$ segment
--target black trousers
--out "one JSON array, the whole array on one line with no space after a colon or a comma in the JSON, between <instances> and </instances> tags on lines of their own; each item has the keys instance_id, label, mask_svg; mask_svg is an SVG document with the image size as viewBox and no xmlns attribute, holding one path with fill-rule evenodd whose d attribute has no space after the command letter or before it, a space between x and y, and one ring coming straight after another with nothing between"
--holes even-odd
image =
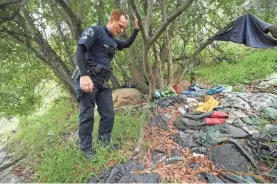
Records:
<instances>
[{"instance_id":1,"label":"black trousers","mask_svg":"<svg viewBox=\"0 0 277 184\"><path fill-rule=\"evenodd\" d=\"M95 103L98 107L98 111L100 115L100 120L98 132L98 142L106 145L110 143L111 138L111 134L113 127L115 114L114 111L112 97L112 89L106 84L105 79L98 75L99 76L91 76L94 84L94 88L92 93L87 93L81 90L80 85L80 77L76 78L74 82L75 91L77 96L77 99L80 104L79 125L79 130L78 132L80 140L80 147L82 151L89 151L93 149L93 135L94 113Z\"/></svg>"}]
</instances>

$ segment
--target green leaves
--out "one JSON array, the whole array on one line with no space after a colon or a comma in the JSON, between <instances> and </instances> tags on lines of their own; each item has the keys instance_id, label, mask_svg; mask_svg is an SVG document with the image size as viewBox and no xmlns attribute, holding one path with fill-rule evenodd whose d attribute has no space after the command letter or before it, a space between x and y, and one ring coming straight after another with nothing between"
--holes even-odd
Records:
<instances>
[{"instance_id":1,"label":"green leaves","mask_svg":"<svg viewBox=\"0 0 277 184\"><path fill-rule=\"evenodd\" d=\"M42 79L49 77L49 71L45 70L44 66L42 66L29 52L21 51L20 47L15 45L6 39L5 46L1 45L0 49L6 51L2 54L0 59L2 60L0 64L1 69L0 76L0 102L0 112L5 112L6 115L9 116L21 114L27 114L34 110L37 104L41 101L41 97L39 94L35 94L34 90L36 86L40 83Z\"/></svg>"},{"instance_id":2,"label":"green leaves","mask_svg":"<svg viewBox=\"0 0 277 184\"><path fill-rule=\"evenodd\" d=\"M199 68L198 72L198 76L212 82L220 84L231 85L235 85L244 83L245 81L249 81L265 77L267 76L276 70L276 57L277 59L276 48L271 50L261 50L251 54L247 56L241 61L236 62L232 63L223 62L219 64L215 64L208 66L203 66Z\"/></svg>"}]
</instances>

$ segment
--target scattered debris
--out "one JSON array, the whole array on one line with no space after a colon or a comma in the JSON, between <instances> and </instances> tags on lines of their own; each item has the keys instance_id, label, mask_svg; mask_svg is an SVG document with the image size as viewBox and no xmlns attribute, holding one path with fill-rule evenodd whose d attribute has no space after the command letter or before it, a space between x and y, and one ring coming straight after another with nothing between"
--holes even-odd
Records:
<instances>
[{"instance_id":1,"label":"scattered debris","mask_svg":"<svg viewBox=\"0 0 277 184\"><path fill-rule=\"evenodd\" d=\"M210 94L214 94L218 92L224 92L221 94L217 94L213 96L199 97L194 94L192 99L182 94L165 98L158 100L148 124L144 127L143 138L148 145L137 151L136 157L140 162L144 163L144 168L138 171L130 172L128 177L122 172L115 182L132 182L135 180L141 182L157 182L161 179L168 182L173 181L193 183L209 182L216 183L232 183L237 182L242 183L277 182L276 172L277 173L276 165L277 145L277 124L273 124L276 120L277 95L268 93L245 93L231 92L233 87L216 87L210 88ZM183 87L177 86L173 87L180 89ZM115 170L118 166L111 168ZM98 180L104 182L107 180Z\"/></svg>"}]
</instances>

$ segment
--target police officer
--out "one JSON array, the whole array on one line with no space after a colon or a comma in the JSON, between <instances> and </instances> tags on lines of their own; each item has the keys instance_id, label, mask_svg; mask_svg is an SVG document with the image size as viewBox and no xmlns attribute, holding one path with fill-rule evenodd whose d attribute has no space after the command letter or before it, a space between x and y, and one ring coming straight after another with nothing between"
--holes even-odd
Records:
<instances>
[{"instance_id":1,"label":"police officer","mask_svg":"<svg viewBox=\"0 0 277 184\"><path fill-rule=\"evenodd\" d=\"M81 74L75 78L75 89L80 106L79 123L79 129L80 147L84 155L88 159L93 159L95 155L95 152L93 148L93 135L92 137L94 118L94 112L95 102L98 106L98 111L101 116L98 133L98 143L105 146L109 144L111 140L111 134L113 127L115 114L113 109L112 92L111 88L106 83L109 79L111 71L110 66L116 50L122 50L129 47L134 41L139 31L139 27L136 20L136 27L131 36L126 40L118 40L115 38L123 32L127 27L127 16L121 9L114 9L106 26L93 26L84 31L78 43L77 52L77 57L76 61Z\"/></svg>"}]
</instances>

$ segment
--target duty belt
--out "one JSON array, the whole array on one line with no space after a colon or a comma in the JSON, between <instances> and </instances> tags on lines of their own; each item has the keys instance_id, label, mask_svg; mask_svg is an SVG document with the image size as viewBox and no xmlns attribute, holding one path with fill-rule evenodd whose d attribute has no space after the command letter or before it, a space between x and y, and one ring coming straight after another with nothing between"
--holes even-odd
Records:
<instances>
[{"instance_id":1,"label":"duty belt","mask_svg":"<svg viewBox=\"0 0 277 184\"><path fill-rule=\"evenodd\" d=\"M94 76L98 75L103 78L107 81L109 80L111 73L111 71L105 70L102 65L97 64L96 66L91 67L88 69L88 73Z\"/></svg>"},{"instance_id":2,"label":"duty belt","mask_svg":"<svg viewBox=\"0 0 277 184\"><path fill-rule=\"evenodd\" d=\"M99 73L98 75L99 75L107 81L109 80L111 73L111 71L107 71L102 68Z\"/></svg>"}]
</instances>

